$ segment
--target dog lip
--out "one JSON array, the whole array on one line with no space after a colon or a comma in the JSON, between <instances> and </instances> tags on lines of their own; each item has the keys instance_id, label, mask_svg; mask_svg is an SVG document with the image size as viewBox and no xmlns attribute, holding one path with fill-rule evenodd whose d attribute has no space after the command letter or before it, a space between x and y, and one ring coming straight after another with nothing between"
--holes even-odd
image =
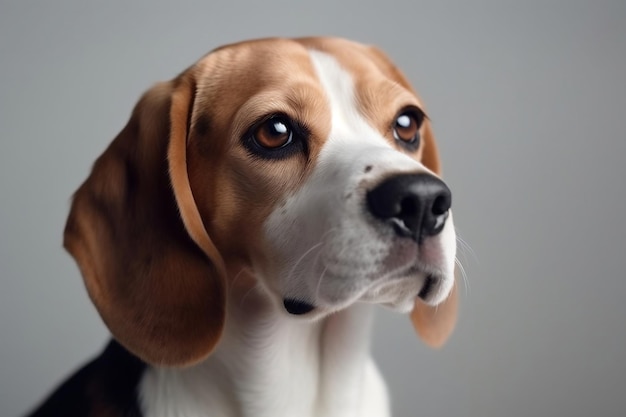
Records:
<instances>
[{"instance_id":1,"label":"dog lip","mask_svg":"<svg viewBox=\"0 0 626 417\"><path fill-rule=\"evenodd\" d=\"M424 284L422 288L418 294L418 297L427 302L427 298L432 292L438 279L435 275L429 273L426 277Z\"/></svg>"},{"instance_id":2,"label":"dog lip","mask_svg":"<svg viewBox=\"0 0 626 417\"><path fill-rule=\"evenodd\" d=\"M283 304L287 312L293 315L303 315L308 313L315 309L316 307L307 302L295 299L286 298L283 300Z\"/></svg>"}]
</instances>

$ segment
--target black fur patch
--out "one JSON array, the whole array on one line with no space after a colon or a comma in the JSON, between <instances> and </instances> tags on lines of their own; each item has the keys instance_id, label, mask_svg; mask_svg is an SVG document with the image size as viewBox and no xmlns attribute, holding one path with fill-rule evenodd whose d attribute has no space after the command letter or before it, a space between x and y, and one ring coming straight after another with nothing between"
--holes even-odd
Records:
<instances>
[{"instance_id":1,"label":"black fur patch","mask_svg":"<svg viewBox=\"0 0 626 417\"><path fill-rule=\"evenodd\" d=\"M93 417L104 416L142 417L138 402L137 386L146 367L145 363L131 354L115 341L111 341L100 356L86 365L68 379L55 391L46 400L42 405L28 416L33 417Z\"/></svg>"}]
</instances>

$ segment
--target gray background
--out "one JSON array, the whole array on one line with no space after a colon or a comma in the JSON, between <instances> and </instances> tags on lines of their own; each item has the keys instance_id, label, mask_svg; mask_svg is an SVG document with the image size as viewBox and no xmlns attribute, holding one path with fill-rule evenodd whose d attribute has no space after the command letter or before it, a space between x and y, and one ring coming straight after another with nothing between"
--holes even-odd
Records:
<instances>
[{"instance_id":1,"label":"gray background","mask_svg":"<svg viewBox=\"0 0 626 417\"><path fill-rule=\"evenodd\" d=\"M85 177L92 162L121 128L140 93L157 80L170 78L209 50L224 43L271 35L333 34L379 45L393 57L425 98L441 148L446 177L454 192L455 219L461 235L473 250L460 257L468 271L469 287L462 289L461 316L457 331L443 351L430 351L417 340L406 318L385 312L378 314L374 350L391 389L396 416L626 416L626 220L626 167L626 1L559 1L497 2L471 1L341 2L332 1L284 2L138 2L112 1L97 3L76 1L0 2L0 416L13 416L24 412L65 376L102 347L108 335L86 296L76 266L60 245L70 195Z\"/></svg>"}]
</instances>

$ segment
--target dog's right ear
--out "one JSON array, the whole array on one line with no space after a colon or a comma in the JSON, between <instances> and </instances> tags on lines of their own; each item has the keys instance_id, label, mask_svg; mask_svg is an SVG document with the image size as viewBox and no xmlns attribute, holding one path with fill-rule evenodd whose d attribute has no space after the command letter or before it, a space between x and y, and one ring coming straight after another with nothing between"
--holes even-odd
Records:
<instances>
[{"instance_id":1,"label":"dog's right ear","mask_svg":"<svg viewBox=\"0 0 626 417\"><path fill-rule=\"evenodd\" d=\"M192 110L195 92L195 80L191 69L173 81L156 85L141 98L126 126L96 162L90 175L75 194L65 230L64 245L77 261L83 276L89 295L115 338L130 351L146 362L157 365L184 366L198 362L210 354L220 338L225 317L225 269L223 260L207 234L192 195L187 174L186 154L189 116Z\"/></svg>"}]
</instances>

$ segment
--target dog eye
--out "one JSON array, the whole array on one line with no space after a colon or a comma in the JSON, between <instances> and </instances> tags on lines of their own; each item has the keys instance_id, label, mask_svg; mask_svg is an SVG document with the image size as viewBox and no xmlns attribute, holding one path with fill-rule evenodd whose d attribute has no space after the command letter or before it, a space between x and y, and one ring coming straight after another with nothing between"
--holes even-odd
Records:
<instances>
[{"instance_id":1,"label":"dog eye","mask_svg":"<svg viewBox=\"0 0 626 417\"><path fill-rule=\"evenodd\" d=\"M253 132L253 140L261 147L267 149L278 149L289 145L293 139L293 132L291 127L286 118L279 116L274 116L261 123Z\"/></svg>"},{"instance_id":2,"label":"dog eye","mask_svg":"<svg viewBox=\"0 0 626 417\"><path fill-rule=\"evenodd\" d=\"M410 110L406 110L398 115L394 123L393 132L395 139L407 144L417 147L419 145L420 135L419 130L423 121L423 115L419 115L415 112Z\"/></svg>"}]
</instances>

